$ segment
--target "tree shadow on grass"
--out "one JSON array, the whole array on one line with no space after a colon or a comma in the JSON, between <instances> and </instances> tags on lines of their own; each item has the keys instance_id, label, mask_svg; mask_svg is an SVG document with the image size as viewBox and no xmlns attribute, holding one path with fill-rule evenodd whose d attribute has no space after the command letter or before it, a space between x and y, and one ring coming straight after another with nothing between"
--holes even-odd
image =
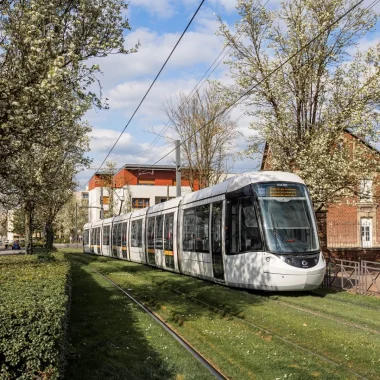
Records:
<instances>
[{"instance_id":1,"label":"tree shadow on grass","mask_svg":"<svg viewBox=\"0 0 380 380\"><path fill-rule=\"evenodd\" d=\"M133 263L122 260L114 260L100 256L84 255L86 256L76 255L74 259L81 258L82 263L90 265L99 263L99 271L111 278L151 309L158 312L163 307L170 310L170 316L166 314L170 323L179 326L200 317L205 317L209 319L228 318L235 316L244 319L246 306L258 306L267 301L266 297L250 297L246 290L237 288L231 288L208 281L167 271L141 264Z\"/></svg>"},{"instance_id":2,"label":"tree shadow on grass","mask_svg":"<svg viewBox=\"0 0 380 380\"><path fill-rule=\"evenodd\" d=\"M70 379L167 379L176 377L173 371L148 342L139 325L139 321L130 305L130 301L119 292L116 288L108 286L100 286L96 279L80 265L73 265L72 274L72 297L70 318L69 337L71 344L68 355L68 360L65 378Z\"/></svg>"}]
</instances>

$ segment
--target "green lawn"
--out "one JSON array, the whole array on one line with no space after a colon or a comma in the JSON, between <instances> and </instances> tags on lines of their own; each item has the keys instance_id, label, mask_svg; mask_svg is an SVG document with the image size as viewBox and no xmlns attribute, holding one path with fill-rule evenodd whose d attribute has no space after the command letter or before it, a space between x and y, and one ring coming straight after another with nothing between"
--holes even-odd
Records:
<instances>
[{"instance_id":1,"label":"green lawn","mask_svg":"<svg viewBox=\"0 0 380 380\"><path fill-rule=\"evenodd\" d=\"M84 264L75 270L81 272L80 278L92 277L85 295L94 297L100 284L107 289L106 293L115 292L113 297L124 299L122 295L113 289L98 276L91 274L90 267L98 270L126 289L165 319L184 337L229 377L233 379L307 379L311 378L328 379L355 379L360 376L370 379L380 379L380 323L379 318L380 298L320 290L316 292L279 294L241 291L132 263L80 254L66 256ZM109 303L109 297L100 297L99 302L94 299L91 306L95 315L104 307L110 319L120 318L129 326L136 324L125 318L121 318L119 313L120 305L114 307L102 305L102 300ZM72 327L76 337L81 341L73 341L73 346L83 349L83 353L93 351L80 345L96 334L97 328L86 336L79 337L84 329L80 326L83 310L77 322L73 311ZM187 378L178 359L168 358L168 362L179 364L174 372L168 372L167 367L162 367L162 378L176 378L181 372ZM158 353L159 369L162 362L160 336L153 351ZM123 354L128 362L132 354L123 349ZM116 328L119 324L114 322L109 335ZM75 310L75 285L72 299ZM90 360L99 361L93 353ZM143 340L153 347L145 336ZM85 302L80 297L80 304Z\"/></svg>"},{"instance_id":2,"label":"green lawn","mask_svg":"<svg viewBox=\"0 0 380 380\"><path fill-rule=\"evenodd\" d=\"M72 300L69 330L71 345L65 378L70 380L79 379L209 379L214 378L192 356L148 316L111 284L85 266L74 263L72 270Z\"/></svg>"}]
</instances>

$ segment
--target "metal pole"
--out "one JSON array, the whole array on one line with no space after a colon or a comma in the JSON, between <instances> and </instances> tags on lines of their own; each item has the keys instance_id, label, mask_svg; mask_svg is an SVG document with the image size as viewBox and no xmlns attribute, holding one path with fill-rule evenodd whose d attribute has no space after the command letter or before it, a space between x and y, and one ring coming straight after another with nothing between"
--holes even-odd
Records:
<instances>
[{"instance_id":1,"label":"metal pole","mask_svg":"<svg viewBox=\"0 0 380 380\"><path fill-rule=\"evenodd\" d=\"M177 197L181 196L181 167L180 148L180 140L177 140L175 141L176 145L176 195Z\"/></svg>"},{"instance_id":2,"label":"metal pole","mask_svg":"<svg viewBox=\"0 0 380 380\"><path fill-rule=\"evenodd\" d=\"M78 248L78 205L76 201L75 219L75 234L76 248Z\"/></svg>"},{"instance_id":3,"label":"metal pole","mask_svg":"<svg viewBox=\"0 0 380 380\"><path fill-rule=\"evenodd\" d=\"M101 186L100 191L100 219L103 219L104 218L104 214L103 199L103 186Z\"/></svg>"}]
</instances>

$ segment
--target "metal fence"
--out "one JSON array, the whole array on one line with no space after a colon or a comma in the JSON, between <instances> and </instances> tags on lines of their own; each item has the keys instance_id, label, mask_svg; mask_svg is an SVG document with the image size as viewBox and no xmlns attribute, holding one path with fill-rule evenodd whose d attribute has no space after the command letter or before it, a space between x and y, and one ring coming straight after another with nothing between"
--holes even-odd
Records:
<instances>
[{"instance_id":1,"label":"metal fence","mask_svg":"<svg viewBox=\"0 0 380 380\"><path fill-rule=\"evenodd\" d=\"M355 261L336 259L330 259L327 264L326 274L324 281L324 287L335 288L354 291L359 294L369 294L380 295L380 262L364 261Z\"/></svg>"}]
</instances>

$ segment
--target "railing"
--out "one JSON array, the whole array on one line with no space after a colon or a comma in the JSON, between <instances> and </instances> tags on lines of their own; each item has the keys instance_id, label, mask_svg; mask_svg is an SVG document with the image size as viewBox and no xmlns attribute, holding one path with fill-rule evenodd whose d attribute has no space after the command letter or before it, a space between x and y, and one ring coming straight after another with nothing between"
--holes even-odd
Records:
<instances>
[{"instance_id":1,"label":"railing","mask_svg":"<svg viewBox=\"0 0 380 380\"><path fill-rule=\"evenodd\" d=\"M375 294L380 295L380 262L362 261L355 261L336 259L330 259L327 263L326 273L324 283L325 287L337 288L347 290L352 290L360 294Z\"/></svg>"},{"instance_id":2,"label":"railing","mask_svg":"<svg viewBox=\"0 0 380 380\"><path fill-rule=\"evenodd\" d=\"M380 294L380 263L378 262L365 261L361 261L361 271L360 294Z\"/></svg>"}]
</instances>

